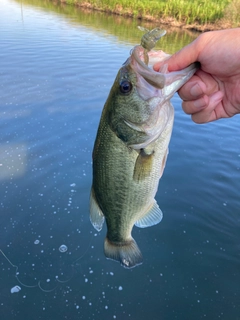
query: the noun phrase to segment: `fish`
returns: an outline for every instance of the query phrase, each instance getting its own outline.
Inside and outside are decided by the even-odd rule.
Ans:
[[[197,65],[193,64],[182,70],[175,72],[168,72],[167,59],[171,56],[161,50],[154,51],[155,44],[166,32],[160,28],[156,28],[151,31],[144,29],[145,33],[141,40],[141,44],[134,47],[131,51],[129,56],[118,72],[103,109],[94,145],[92,156],[92,184],[90,198],[90,220],[94,228],[100,232],[106,219],[107,232],[104,244],[104,253],[106,258],[118,261],[124,268],[132,268],[143,263],[143,256],[136,242],[131,235],[134,225],[140,228],[150,227],[157,224],[162,220],[163,214],[155,199],[159,182],[164,170],[168,154],[168,147],[171,136],[174,118],[174,109],[170,101],[175,92],[190,79],[197,69]],[[158,61],[163,61],[163,65],[158,72],[153,70],[153,64]]]

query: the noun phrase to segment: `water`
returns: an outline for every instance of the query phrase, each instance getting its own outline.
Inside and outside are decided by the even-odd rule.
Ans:
[[[105,259],[102,251],[106,227],[98,234],[90,224],[88,202],[91,183],[91,154],[101,111],[118,69],[128,56],[131,48],[140,41],[141,32],[136,30],[137,22],[99,13],[84,12],[72,7],[56,6],[47,1],[28,0],[23,1],[1,0],[0,9],[0,193],[0,265],[0,319],[92,319],[151,319],[172,320],[213,319],[240,320],[240,232],[239,194],[240,186],[240,167],[239,116],[205,125],[196,125],[181,110],[181,102],[177,94],[173,99],[176,115],[168,162],[156,198],[164,214],[164,218],[160,225],[145,229],[134,228],[133,234],[144,256],[144,264],[131,270],[126,270],[116,263]],[[168,52],[174,52],[194,38],[196,34],[172,30],[160,43],[161,47]]]

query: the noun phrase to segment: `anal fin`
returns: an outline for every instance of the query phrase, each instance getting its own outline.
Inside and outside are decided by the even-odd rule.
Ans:
[[[90,220],[94,228],[98,231],[100,231],[101,230],[105,219],[101,209],[100,208],[95,197],[94,191],[92,187],[90,198]]]
[[[148,212],[140,219],[135,222],[135,226],[142,228],[149,227],[157,224],[161,222],[163,216],[162,212],[157,203],[155,199],[154,202],[152,206]]]

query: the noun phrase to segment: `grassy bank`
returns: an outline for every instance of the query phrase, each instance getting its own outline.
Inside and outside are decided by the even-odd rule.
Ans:
[[[68,4],[72,4],[118,14],[151,21],[158,21],[162,23],[188,28],[194,28],[199,30],[214,29],[219,29],[227,27],[235,27],[240,26],[240,0],[191,0],[193,1],[185,0],[131,0],[133,1],[125,0],[59,0]]]

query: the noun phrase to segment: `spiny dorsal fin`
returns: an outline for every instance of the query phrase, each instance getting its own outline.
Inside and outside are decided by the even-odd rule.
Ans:
[[[90,220],[94,228],[98,231],[100,231],[101,230],[105,219],[101,209],[100,208],[96,200],[93,188],[92,187],[90,198]]]
[[[163,216],[162,212],[157,203],[155,199],[154,202],[152,206],[148,212],[140,219],[135,222],[135,226],[142,228],[149,227],[157,224],[161,222]]]

